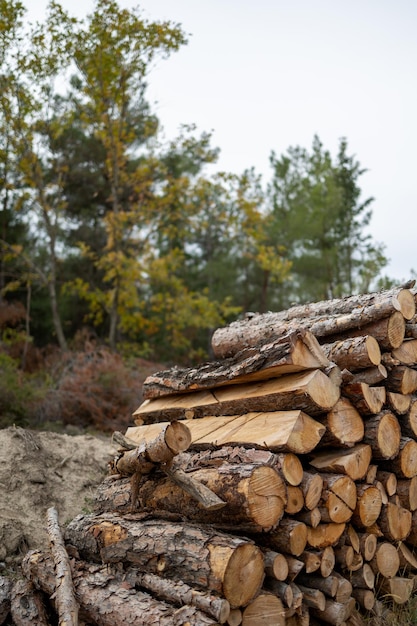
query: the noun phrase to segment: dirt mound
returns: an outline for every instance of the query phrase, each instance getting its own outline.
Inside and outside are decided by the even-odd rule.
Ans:
[[[89,435],[72,436],[50,432],[38,432],[15,427],[0,430],[0,567],[17,565],[28,549],[45,547],[48,543],[46,532],[46,509],[51,506],[57,507],[61,526],[71,520],[79,513],[90,510],[96,487],[107,473],[107,464],[116,451],[109,437],[96,437]]]

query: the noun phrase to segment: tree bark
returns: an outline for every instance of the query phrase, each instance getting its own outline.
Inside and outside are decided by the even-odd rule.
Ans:
[[[49,626],[49,621],[42,594],[34,588],[33,584],[29,580],[21,579],[14,583],[11,594],[11,614],[14,626],[33,626],[34,623],[37,626]]]
[[[143,398],[150,399],[174,394],[214,388],[232,384],[240,384],[257,380],[263,380],[311,369],[321,369],[328,367],[330,363],[316,338],[309,332],[302,329],[297,329],[273,341],[256,348],[246,348],[231,358],[206,363],[193,368],[181,368],[177,367],[157,373],[147,377],[143,385]]]
[[[343,386],[343,395],[348,398],[360,414],[364,417],[379,413],[386,401],[386,391],[385,387],[371,387],[365,383],[350,383]]]
[[[151,400],[145,400],[134,413],[134,417],[138,417],[148,423],[158,421],[219,415],[234,415],[257,411],[301,410],[313,416],[331,409],[340,397],[340,389],[320,370],[315,369],[304,373],[292,374],[278,378],[236,386],[232,385],[216,388],[215,392],[205,391],[198,391],[187,394],[174,394],[170,396]]]
[[[4,576],[0,576],[0,626],[4,623],[10,611],[11,603],[11,598],[12,588],[13,584],[11,579]]]
[[[134,516],[122,517],[112,514],[80,516],[79,514],[66,528],[66,540],[77,547],[82,557],[94,561],[100,560],[105,563],[129,563],[145,573],[162,574],[204,590],[214,591],[224,596],[229,602],[232,608],[247,604],[259,590],[263,578],[264,566],[262,551],[249,540],[213,531],[210,527],[200,528],[188,523],[177,523],[173,524],[163,520],[144,520],[139,524],[134,521]]]
[[[352,337],[331,343],[322,344],[321,348],[329,360],[335,362],[341,370],[346,369],[353,372],[362,369],[379,365],[381,361],[381,351],[378,343],[374,337],[367,335],[365,336]]]

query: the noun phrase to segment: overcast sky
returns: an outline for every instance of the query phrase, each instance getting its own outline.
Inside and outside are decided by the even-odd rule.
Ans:
[[[149,76],[148,97],[169,138],[175,137],[181,124],[195,123],[199,131],[213,131],[213,144],[221,149],[218,169],[239,173],[252,165],[267,183],[270,177],[269,156],[272,150],[281,155],[293,144],[310,148],[315,133],[335,156],[340,137],[348,138],[348,154],[354,154],[367,172],[360,180],[364,198],[375,197],[370,233],[375,241],[385,243],[390,263],[385,273],[396,279],[408,279],[412,268],[417,269],[417,1],[411,0],[259,0],[118,0],[121,7],[139,6],[148,20],[168,19],[181,24],[190,42],[167,60],[161,61]],[[92,10],[92,0],[61,0],[62,7],[80,18]],[[23,0],[29,11],[30,20],[43,18],[47,0]]]

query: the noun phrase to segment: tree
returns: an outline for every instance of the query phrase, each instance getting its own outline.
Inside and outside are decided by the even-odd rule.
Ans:
[[[310,152],[300,147],[289,148],[287,154],[278,159],[273,152],[270,159],[273,170],[273,177],[268,189],[271,239],[285,248],[292,263],[291,279],[277,294],[277,308],[284,308],[294,301],[311,301],[337,297],[366,290],[387,262],[381,244],[373,243],[366,230],[371,218],[370,206],[372,197],[360,202],[361,190],[357,181],[364,171],[354,157],[347,155],[347,143],[345,139],[340,140],[338,155],[335,162],[316,136]]]

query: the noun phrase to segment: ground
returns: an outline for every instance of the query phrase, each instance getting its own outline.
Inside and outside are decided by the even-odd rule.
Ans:
[[[17,427],[0,430],[0,569],[17,566],[27,550],[46,547],[48,543],[46,532],[46,512],[49,506],[55,506],[58,511],[60,524],[63,526],[81,512],[91,511],[96,487],[108,473],[107,465],[117,449],[112,443],[110,437],[86,435],[73,436],[51,432],[42,432],[27,430]]]

